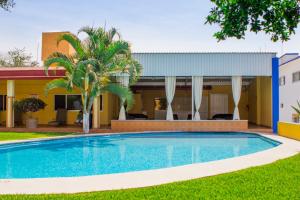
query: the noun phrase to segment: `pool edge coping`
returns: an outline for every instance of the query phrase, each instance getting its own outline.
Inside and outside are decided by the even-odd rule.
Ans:
[[[265,134],[257,132],[245,131],[245,133],[252,133],[283,143],[278,146],[270,149],[250,154],[226,159],[208,162],[191,164],[175,167],[141,171],[111,174],[74,177],[48,178],[18,179],[0,179],[0,194],[44,194],[67,193],[73,193],[99,191],[145,187],[164,184],[174,182],[181,181],[227,173],[244,169],[251,167],[264,165],[295,155],[300,152],[300,142],[287,138],[276,135]],[[2,141],[0,144],[11,144],[29,142],[43,141],[59,139],[73,138],[85,136],[93,136],[118,134],[131,134],[131,132],[124,133],[117,133],[85,134],[43,138],[39,138],[31,140],[13,141],[3,143]],[[144,132],[138,132],[141,133],[148,133],[149,131]],[[179,131],[171,131],[175,133]]]

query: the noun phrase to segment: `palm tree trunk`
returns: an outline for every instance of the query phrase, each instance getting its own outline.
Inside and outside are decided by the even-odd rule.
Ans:
[[[83,131],[85,134],[89,133],[90,124],[89,121],[90,123],[89,116],[90,118],[90,113],[88,112],[84,112],[83,115]]]

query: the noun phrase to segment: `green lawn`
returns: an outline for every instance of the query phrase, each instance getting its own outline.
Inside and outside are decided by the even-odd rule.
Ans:
[[[187,199],[215,199],[226,200],[239,199],[243,200],[248,199],[255,199],[276,200],[280,199],[295,200],[300,199],[300,154],[296,155],[296,156],[267,165],[260,167],[251,168],[237,172],[199,179],[168,184],[159,186],[135,189],[101,192],[84,193],[64,195],[20,195],[0,196],[0,199],[7,199],[34,200],[39,199],[43,200],[48,199],[70,199],[74,200],[97,199],[116,199],[120,200],[143,199],[151,199],[155,200],[162,199],[176,199],[180,200]]]
[[[19,133],[15,132],[0,132],[0,141],[20,140],[29,139],[40,138],[51,137],[60,136],[69,135],[72,133],[56,133],[50,132],[52,133],[41,133],[23,132]]]

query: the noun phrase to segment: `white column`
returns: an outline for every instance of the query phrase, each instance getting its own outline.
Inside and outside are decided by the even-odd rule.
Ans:
[[[13,128],[14,126],[14,111],[13,107],[15,95],[15,81],[13,80],[7,80],[7,97],[6,114],[6,127],[9,128]]]
[[[172,106],[171,105],[175,94],[176,86],[176,76],[166,76],[165,79],[165,87],[167,102],[167,113],[166,120],[175,120],[173,119],[173,115]]]
[[[192,92],[191,98],[192,100],[192,109],[191,116],[191,120],[194,120],[194,86],[193,81],[194,83],[194,77],[192,75],[191,91],[192,89],[191,93]]]
[[[195,110],[194,120],[198,120],[197,121],[201,120],[200,114],[199,112],[201,104],[202,99],[203,83],[203,77],[201,76],[195,76],[194,75],[192,84],[193,86],[193,96],[194,100]]]
[[[240,120],[239,111],[238,107],[241,94],[242,82],[242,77],[240,76],[232,76],[232,90],[233,96],[235,107],[233,116],[233,120]]]
[[[96,96],[98,97],[95,97],[93,104],[93,128],[100,128],[100,96]]]
[[[129,85],[129,74],[125,73],[123,73],[118,76],[117,77],[118,82],[123,86],[126,87],[130,86]],[[125,99],[122,98],[120,99],[121,103],[120,101],[121,106],[119,116],[119,120],[126,120],[126,113],[124,105],[125,103]]]

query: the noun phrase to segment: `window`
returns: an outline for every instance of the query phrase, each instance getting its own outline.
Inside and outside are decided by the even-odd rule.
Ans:
[[[55,110],[59,109],[76,110],[81,110],[82,106],[81,97],[81,95],[55,95],[54,100],[55,98],[54,106]],[[103,99],[101,94],[100,96],[100,111],[102,111],[103,107]],[[0,102],[1,104],[1,100]]]
[[[0,95],[0,111],[5,111],[6,109],[6,99],[7,95]]]
[[[55,95],[55,102],[54,104],[55,110],[59,109],[76,110],[81,110],[82,105],[81,100],[81,95]]]
[[[60,109],[65,109],[66,107],[66,95],[55,95],[55,110]]]
[[[285,85],[285,76],[283,76],[279,78],[279,85],[281,86]]]
[[[81,99],[81,95],[67,95],[67,110],[81,110],[82,106]]]
[[[283,108],[284,106],[283,102],[282,104],[281,102],[280,107]]]
[[[293,73],[293,82],[296,82],[300,80],[300,71]]]

